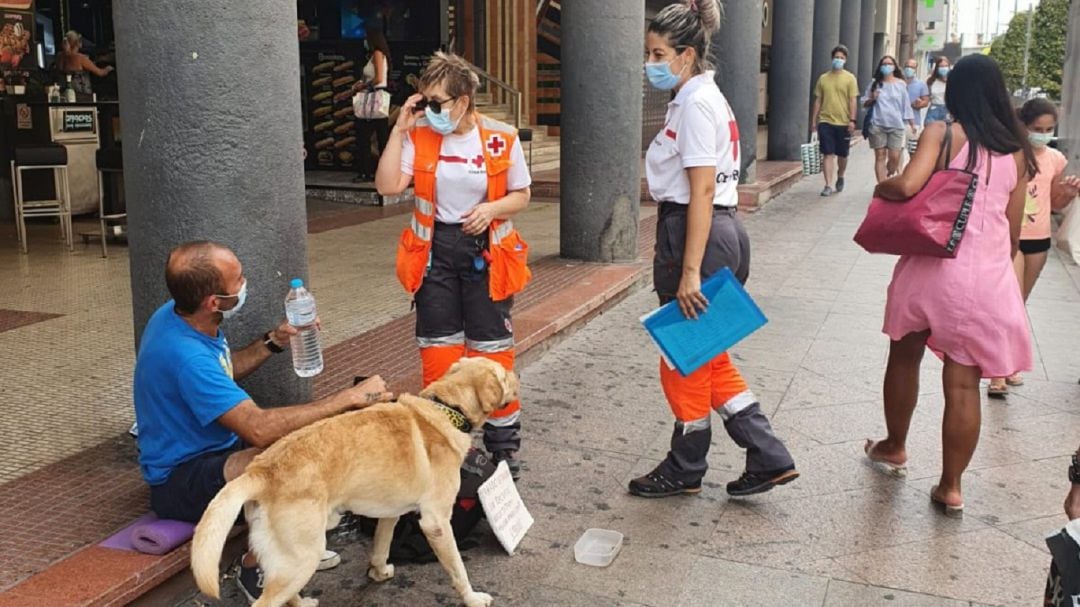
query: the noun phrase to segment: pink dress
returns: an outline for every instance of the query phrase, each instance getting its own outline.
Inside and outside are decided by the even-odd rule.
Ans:
[[[980,179],[970,218],[956,258],[942,259],[923,256],[904,256],[898,261],[889,287],[883,331],[893,340],[899,340],[911,333],[930,330],[929,347],[940,357],[947,356],[956,363],[980,368],[982,377],[1003,377],[1033,368],[1028,320],[1019,285],[1012,266],[1010,232],[1006,209],[1017,180],[1016,163],[1011,155],[992,155],[982,152],[975,170]],[[966,143],[951,163],[951,168],[965,168],[969,149]],[[992,170],[986,170],[988,159]]]

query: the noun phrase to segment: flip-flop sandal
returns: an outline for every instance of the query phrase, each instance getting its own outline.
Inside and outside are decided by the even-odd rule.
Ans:
[[[897,464],[874,456],[873,452],[879,442],[868,439],[864,445],[864,452],[868,460],[872,466],[885,474],[899,478],[905,478],[908,472],[906,464]]]
[[[963,518],[964,506],[962,503],[959,505],[951,505],[944,502],[937,498],[935,494],[937,487],[936,485],[931,488],[930,499],[933,506],[946,516],[952,518]]]
[[[1023,376],[1019,374],[1014,375],[1006,378],[1006,384],[1009,386],[1018,387],[1024,385],[1024,381]]]
[[[1009,393],[1009,389],[1007,384],[1004,386],[997,386],[990,384],[987,389],[987,395],[989,398],[1003,400],[1006,398]]]

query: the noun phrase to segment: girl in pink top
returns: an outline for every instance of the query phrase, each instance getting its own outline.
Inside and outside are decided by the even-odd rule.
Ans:
[[[1051,210],[1061,210],[1077,197],[1080,177],[1063,175],[1069,161],[1061,152],[1048,147],[1057,125],[1058,117],[1056,106],[1046,99],[1034,99],[1027,102],[1019,111],[1019,117],[1027,128],[1029,139],[1033,148],[1039,172],[1029,183],[1018,251],[1014,258],[1015,272],[1020,283],[1023,298],[1026,302],[1045,265],[1051,245]],[[993,398],[1005,398],[1011,386],[1023,385],[1023,377],[1018,373],[1005,378],[994,378],[988,388],[988,395]]]
[[[1012,256],[1016,252],[1029,178],[1036,174],[1035,159],[1025,131],[1013,111],[1001,71],[990,57],[974,54],[959,61],[951,71],[945,106],[958,124],[939,122],[926,126],[915,156],[901,175],[879,184],[874,195],[893,200],[904,200],[916,194],[939,166],[970,170],[978,175],[978,185],[967,227],[955,259],[905,255],[898,260],[888,294],[883,331],[892,339],[884,382],[884,408],[888,435],[883,441],[866,441],[865,452],[872,461],[896,475],[906,475],[906,438],[919,393],[920,364],[927,346],[944,360],[943,468],[939,483],[931,489],[930,500],[949,515],[962,514],[961,476],[972,458],[978,439],[981,419],[980,379],[1007,375],[1030,368],[1032,360],[1028,323],[1021,294],[1012,266]],[[949,151],[941,153],[947,129],[951,129],[952,141]]]

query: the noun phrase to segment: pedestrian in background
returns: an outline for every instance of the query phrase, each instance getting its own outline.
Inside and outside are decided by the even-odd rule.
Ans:
[[[874,78],[867,89],[863,101],[863,106],[871,109],[870,115],[869,144],[875,153],[875,172],[878,183],[899,172],[901,156],[905,146],[905,123],[914,137],[916,131],[913,111],[906,83],[896,76],[897,63],[893,57],[886,55],[880,59]]]
[[[908,98],[913,111],[916,129],[921,129],[923,122],[922,110],[930,105],[930,95],[929,88],[925,82],[917,78],[917,61],[913,58],[909,58],[905,63],[903,73],[904,79],[907,85]]]
[[[720,28],[721,12],[717,0],[691,0],[666,6],[649,25],[646,37],[646,74],[653,87],[674,92],[663,127],[651,144],[646,155],[646,174],[651,196],[660,204],[653,281],[662,305],[675,299],[686,317],[694,319],[709,304],[701,290],[702,281],[726,267],[743,283],[749,274],[750,241],[736,214],[740,165],[738,127],[732,110],[717,85],[708,59],[711,36]],[[746,453],[746,467],[740,478],[727,484],[727,493],[738,496],[764,492],[798,477],[791,454],[773,432],[767,416],[726,352],[685,378],[661,358],[660,373],[661,385],[676,419],[667,457],[648,474],[629,481],[629,493],[644,497],[662,497],[700,492],[712,436],[711,414],[714,409],[721,416],[728,434]]]
[[[1026,127],[1034,153],[1039,173],[1029,182],[1021,230],[1019,248],[1014,257],[1014,268],[1019,281],[1024,301],[1028,299],[1046,263],[1051,245],[1051,211],[1063,209],[1077,197],[1080,177],[1063,175],[1068,162],[1064,154],[1048,146],[1053,139],[1058,119],[1057,109],[1052,102],[1040,98],[1027,101],[1017,114]],[[1018,373],[1006,378],[995,378],[989,383],[988,396],[995,398],[1005,398],[1011,386],[1023,385],[1023,377]]]
[[[940,56],[934,61],[934,66],[926,82],[930,92],[930,104],[925,119],[926,125],[939,121],[944,121],[949,117],[945,99],[951,67],[950,60],[944,56]]]
[[[931,501],[950,515],[963,514],[961,478],[977,446],[981,420],[980,378],[1001,377],[1031,368],[1032,357],[1028,324],[1020,289],[1013,270],[1012,255],[1017,249],[1029,179],[1036,175],[1036,161],[1023,126],[1012,108],[1001,71],[991,58],[974,54],[957,63],[946,97],[947,109],[958,123],[935,122],[925,128],[914,158],[902,174],[878,185],[874,196],[903,201],[918,193],[938,167],[970,170],[978,175],[977,189],[962,242],[953,260],[926,256],[902,256],[897,264],[888,291],[884,328],[891,341],[884,383],[884,409],[888,436],[880,442],[868,440],[864,449],[869,459],[897,475],[906,474],[906,440],[919,393],[920,365],[927,346],[944,360],[943,379],[945,406],[942,434],[943,468],[938,484],[931,489]],[[951,131],[951,145],[945,146],[946,128]]]
[[[825,186],[820,195],[824,197],[843,191],[851,138],[855,130],[859,91],[856,77],[844,68],[848,55],[848,48],[842,44],[832,50],[832,69],[819,77],[815,86],[814,101],[811,119],[811,136],[816,130],[823,159],[823,174]]]
[[[382,152],[387,144],[389,133],[389,118],[384,118],[357,120],[357,131],[358,145],[355,163],[357,172],[354,182],[372,182]],[[365,33],[364,45],[368,53],[368,59],[362,71],[362,79],[354,85],[354,91],[361,92],[386,90],[388,85],[390,58],[389,46],[385,36],[379,28],[373,25],[366,28]],[[376,148],[372,150],[372,140],[374,136]]]

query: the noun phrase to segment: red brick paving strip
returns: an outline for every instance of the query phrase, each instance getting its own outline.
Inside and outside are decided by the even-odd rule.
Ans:
[[[9,309],[0,309],[0,332],[4,332],[62,316],[61,314],[54,314],[38,312],[13,310]]]
[[[92,546],[148,510],[148,491],[140,476],[134,443],[125,436],[82,452],[0,486],[0,607],[20,605],[123,605],[187,566],[187,546],[164,557],[150,557]],[[646,262],[622,265],[585,264],[551,257],[533,263],[534,280],[515,304],[519,340],[528,348],[568,325],[580,312],[592,310],[642,275]],[[411,313],[328,349],[326,370],[314,382],[313,391],[318,397],[350,384],[355,374],[381,373],[398,392],[419,389],[419,358],[413,338],[414,317]],[[640,221],[639,252],[644,260],[650,259],[654,241],[655,217]]]

